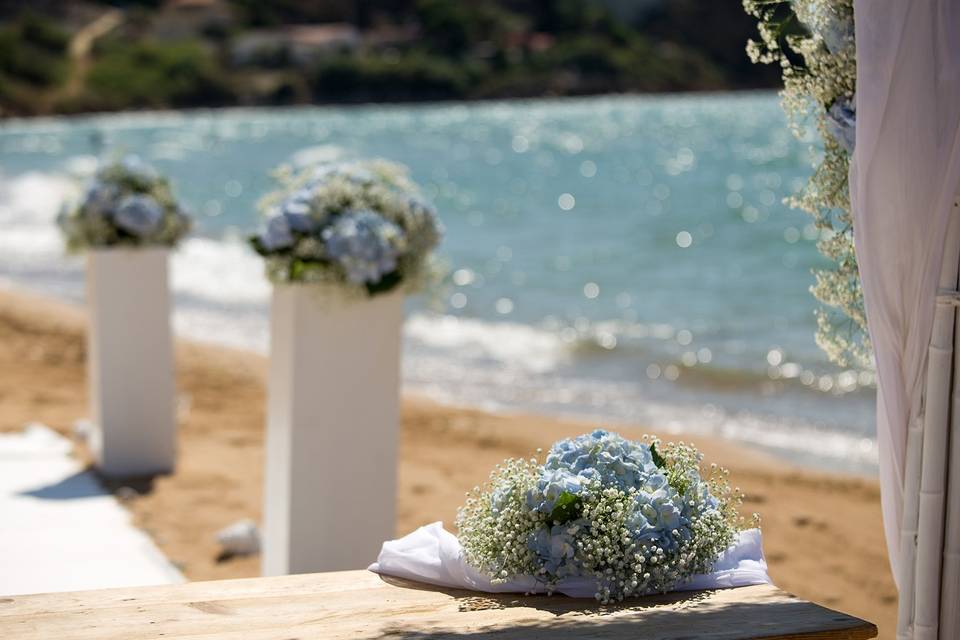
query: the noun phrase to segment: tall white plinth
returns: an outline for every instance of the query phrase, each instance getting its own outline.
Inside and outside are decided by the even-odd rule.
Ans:
[[[171,472],[175,464],[175,394],[173,354],[167,274],[168,250],[161,248],[140,249],[106,249],[89,251],[87,265],[87,302],[89,313],[87,361],[90,411],[93,425],[90,442],[98,468],[107,476],[148,475]]]
[[[367,300],[345,300],[312,285],[279,285],[274,288],[271,313],[271,344],[268,392],[262,571],[267,575],[366,568],[376,558],[383,541],[394,538],[399,414],[400,335],[403,317],[403,295],[397,292],[379,295]]]

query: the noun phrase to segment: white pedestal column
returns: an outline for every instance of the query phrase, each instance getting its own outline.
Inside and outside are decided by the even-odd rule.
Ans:
[[[175,462],[175,421],[173,353],[167,273],[168,250],[162,248],[93,250],[87,256],[87,301],[89,314],[87,363],[90,408],[94,427],[90,443],[98,467],[104,474],[113,476],[146,475],[172,472]]]
[[[403,296],[398,292],[379,295],[367,300],[353,301],[331,298],[329,293],[310,285],[279,285],[274,288],[271,313],[271,345],[268,393],[262,572],[269,575],[364,568],[376,559],[382,542],[394,537],[399,409],[399,367]]]

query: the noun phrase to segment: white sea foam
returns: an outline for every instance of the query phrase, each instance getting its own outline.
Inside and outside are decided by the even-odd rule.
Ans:
[[[426,348],[454,354],[471,361],[486,362],[506,367],[540,373],[552,370],[568,356],[568,349],[558,335],[519,323],[491,322],[449,315],[415,314],[407,321],[405,334],[407,338],[418,341]]]
[[[340,159],[345,153],[342,148],[334,145],[317,145],[302,149],[291,156],[290,163],[296,167],[305,167],[313,164],[333,162]]]
[[[802,420],[756,414],[745,410],[729,411],[708,403],[698,406],[679,407],[671,404],[651,403],[646,409],[650,424],[676,434],[702,434],[746,443],[776,452],[804,463],[833,469],[860,472],[875,468],[878,460],[876,439],[815,426]]]
[[[171,278],[174,295],[191,297],[211,304],[230,305],[266,305],[270,294],[270,285],[264,275],[263,261],[251,251],[240,241],[220,241],[204,238],[191,238],[182,244],[173,257]]]
[[[75,300],[83,293],[79,261],[75,259],[64,259],[63,244],[55,224],[56,217],[64,200],[76,192],[76,184],[66,176],[31,172],[11,178],[0,173],[0,278],[9,282]]]
[[[0,238],[5,241],[11,237],[11,232],[30,230],[34,233],[27,246],[18,246],[19,243],[5,242],[3,249],[17,249],[25,252],[49,249],[58,244],[57,231],[53,223],[65,198],[74,193],[77,189],[73,181],[66,176],[52,175],[36,172],[30,172],[19,176],[9,177],[0,174],[0,221],[4,226],[4,233]],[[17,240],[25,240],[22,235]]]

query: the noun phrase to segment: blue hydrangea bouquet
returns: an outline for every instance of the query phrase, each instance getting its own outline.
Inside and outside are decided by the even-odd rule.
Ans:
[[[82,250],[121,247],[133,248],[149,246],[174,247],[191,229],[191,219],[180,207],[175,199],[169,181],[137,156],[129,155],[121,159],[108,162],[98,169],[82,198],[72,206],[65,207],[58,217],[58,223],[64,234],[68,251],[77,252]]]
[[[652,437],[633,442],[614,433],[601,430],[555,443],[542,464],[535,459],[506,461],[495,469],[486,488],[475,488],[457,514],[458,538],[467,564],[495,584],[534,577],[537,591],[552,592],[561,581],[572,578],[592,578],[596,585],[595,597],[602,602],[618,601],[627,597],[672,590],[694,576],[711,572],[715,562],[736,540],[744,522],[737,512],[743,497],[727,483],[727,472],[713,464],[705,476],[701,469],[702,455],[688,443],[663,443]]]
[[[432,275],[432,253],[442,233],[434,209],[425,200],[403,166],[382,160],[314,165],[297,171],[284,167],[276,173],[282,187],[267,196],[262,203],[266,218],[263,228],[250,238],[251,245],[266,261],[268,278],[277,283],[327,283],[335,285],[345,292],[371,296],[401,287],[411,292],[421,288]]]

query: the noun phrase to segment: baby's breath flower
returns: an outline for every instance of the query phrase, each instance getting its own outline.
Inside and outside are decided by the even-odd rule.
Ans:
[[[813,270],[817,282],[810,290],[822,306],[817,311],[817,343],[833,361],[841,365],[873,366],[862,293],[854,250],[848,183],[849,162],[855,143],[855,113],[856,67],[853,0],[742,0],[746,12],[757,18],[760,41],[748,41],[747,52],[753,62],[780,64],[784,85],[780,98],[792,131],[803,140],[812,123],[822,142],[822,148],[813,150],[814,172],[802,190],[786,200],[789,205],[809,213],[820,236],[817,249],[834,264],[827,268]]]
[[[508,460],[495,468],[486,487],[472,491],[456,517],[460,540],[469,563],[498,584],[523,576],[533,576],[550,594],[565,577],[586,576],[596,579],[596,598],[602,602],[618,601],[633,595],[667,591],[693,575],[708,572],[719,554],[733,542],[740,521],[723,472],[714,465],[706,478],[700,472],[701,455],[692,445],[667,443],[649,437],[631,442],[614,433],[598,431],[554,444],[543,465],[534,460]]]

